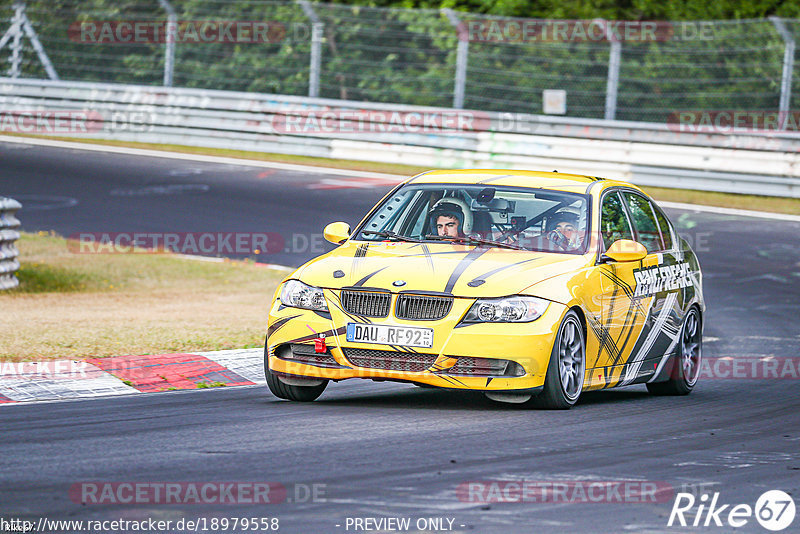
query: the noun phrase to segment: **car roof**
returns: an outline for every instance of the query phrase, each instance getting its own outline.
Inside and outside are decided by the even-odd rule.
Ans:
[[[464,170],[438,170],[428,171],[410,178],[407,183],[421,184],[428,183],[446,183],[470,185],[478,184],[541,188],[570,192],[587,193],[590,187],[594,194],[613,186],[625,186],[640,190],[637,186],[623,181],[606,179],[592,176],[554,172],[523,170],[495,169],[466,169]],[[599,186],[591,186],[597,182]]]

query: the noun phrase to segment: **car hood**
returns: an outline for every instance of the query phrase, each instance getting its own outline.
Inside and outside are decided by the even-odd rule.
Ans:
[[[333,251],[307,263],[292,276],[310,285],[334,289],[346,287],[382,288],[396,292],[401,291],[440,292],[462,297],[497,297],[520,293],[525,289],[546,279],[578,269],[587,263],[586,256],[567,254],[545,253],[438,243],[370,242],[348,242]]]

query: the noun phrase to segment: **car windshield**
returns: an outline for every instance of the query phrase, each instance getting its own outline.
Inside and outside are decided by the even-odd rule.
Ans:
[[[515,187],[450,184],[410,184],[401,188],[385,200],[372,214],[357,234],[357,239],[371,241],[453,242],[479,246],[493,246],[523,250],[578,254],[586,251],[588,228],[587,199],[586,195],[549,190]]]

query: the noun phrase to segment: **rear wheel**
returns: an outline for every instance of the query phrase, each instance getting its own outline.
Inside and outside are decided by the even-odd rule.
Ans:
[[[693,306],[685,317],[680,336],[679,352],[672,364],[672,370],[669,381],[646,384],[649,392],[656,395],[685,395],[690,393],[696,383],[699,373],[702,357],[702,327],[700,312]]]
[[[582,391],[585,373],[585,343],[582,324],[575,311],[570,310],[564,318],[559,328],[548,365],[543,391],[531,401],[534,406],[545,409],[569,409],[576,403]]]
[[[283,379],[269,370],[269,364],[268,349],[265,348],[264,368],[267,384],[271,392],[278,398],[302,402],[308,402],[316,400],[323,392],[328,384],[328,380],[315,380],[293,379],[289,378]],[[314,385],[299,385],[303,382],[307,382]],[[283,380],[295,382],[295,384],[288,384]]]

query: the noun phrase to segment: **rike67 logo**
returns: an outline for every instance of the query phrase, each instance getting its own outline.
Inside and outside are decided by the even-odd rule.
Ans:
[[[746,525],[754,518],[764,528],[771,531],[782,531],[792,524],[795,517],[795,503],[791,496],[785,492],[778,490],[771,490],[762,494],[757,500],[754,507],[748,504],[723,504],[719,502],[719,492],[715,492],[710,499],[708,494],[704,493],[697,499],[692,493],[677,493],[668,521],[667,526],[677,526],[708,527],[712,526],[740,528]],[[696,512],[693,510],[697,504]]]

